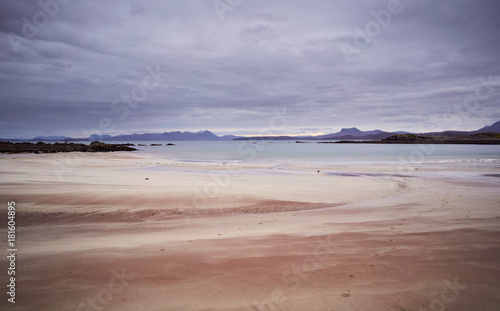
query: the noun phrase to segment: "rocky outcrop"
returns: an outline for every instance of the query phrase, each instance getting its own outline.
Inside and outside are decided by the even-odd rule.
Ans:
[[[381,141],[396,142],[414,142],[418,141],[420,142],[434,140],[437,138],[435,137],[421,135],[409,134],[397,134],[399,135],[394,135],[384,139]]]
[[[90,149],[86,152],[103,152],[124,151],[133,151],[138,150],[129,146],[129,144],[108,144],[96,141],[95,141],[90,144]]]
[[[35,143],[24,142],[16,143],[0,141],[0,153],[46,153],[69,152],[103,152],[126,151],[133,151],[138,150],[129,146],[118,144],[108,144],[96,141],[95,141],[88,145],[71,143],[55,143],[53,144],[41,142]]]
[[[494,133],[480,133],[461,137],[450,137],[427,135],[402,134],[394,135],[382,140],[364,141],[338,141],[332,143],[352,143],[375,144],[464,144],[487,145],[496,145],[500,144],[500,134]]]

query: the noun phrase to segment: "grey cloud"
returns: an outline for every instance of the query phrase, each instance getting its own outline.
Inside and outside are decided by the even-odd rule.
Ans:
[[[100,119],[109,118],[115,127],[113,134],[157,130],[184,130],[215,129],[219,134],[248,133],[266,127],[275,110],[286,106],[290,125],[282,134],[357,126],[367,130],[371,128],[411,130],[423,130],[440,120],[440,116],[480,87],[478,77],[500,77],[500,63],[497,56],[500,45],[500,7],[495,0],[465,1],[415,1],[401,0],[402,9],[373,39],[371,44],[347,62],[342,47],[355,47],[356,29],[364,30],[366,25],[375,19],[370,12],[386,10],[388,1],[245,1],[226,14],[222,23],[210,1],[72,1],[59,7],[58,13],[30,39],[23,39],[23,16],[31,21],[35,13],[42,10],[36,1],[1,1],[0,18],[0,137],[35,136],[42,130],[49,135],[69,135],[97,129]],[[158,87],[147,92],[147,97],[123,119],[109,107],[114,100],[130,93],[147,73],[146,67],[161,65],[163,81]],[[498,112],[500,84],[494,84],[494,91],[471,113],[466,127],[480,127],[500,119]],[[21,40],[18,53],[11,46],[12,38]]]

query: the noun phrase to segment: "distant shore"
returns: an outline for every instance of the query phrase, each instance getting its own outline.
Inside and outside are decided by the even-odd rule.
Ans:
[[[356,144],[458,144],[481,145],[500,145],[500,134],[494,133],[482,133],[480,134],[475,134],[464,137],[448,137],[425,135],[404,134],[394,135],[381,140],[349,140],[327,141],[321,141],[316,143],[331,144],[329,143]],[[296,143],[303,143],[303,141],[296,141]]]
[[[415,141],[383,141],[385,140],[379,141],[348,141],[348,140],[332,142],[317,142],[320,143],[327,144],[331,143],[350,144],[457,144],[480,145],[500,145],[500,140],[456,140],[450,139],[452,140],[437,140]]]

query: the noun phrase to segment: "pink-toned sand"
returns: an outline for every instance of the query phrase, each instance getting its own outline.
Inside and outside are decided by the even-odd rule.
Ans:
[[[310,166],[261,164],[185,163],[127,153],[95,154],[9,155],[0,157],[2,217],[1,240],[6,250],[6,202],[15,200],[17,209],[17,293],[15,305],[8,303],[6,293],[0,303],[0,310],[346,310],[479,310],[492,311],[500,309],[500,164],[495,162],[411,164],[402,172],[395,167],[374,164],[363,167]],[[1,280],[7,285],[7,260],[0,261]]]

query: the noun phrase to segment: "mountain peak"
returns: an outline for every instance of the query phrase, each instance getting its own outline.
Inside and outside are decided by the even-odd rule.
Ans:
[[[361,131],[355,127],[351,127],[353,128],[342,128],[340,132],[338,133],[347,134],[354,134],[363,132]]]
[[[474,132],[477,133],[494,132],[499,133],[500,131],[500,121],[498,121],[493,124],[489,126],[486,126]]]

